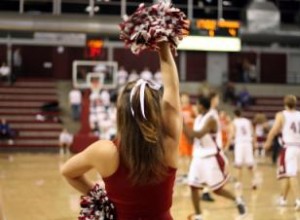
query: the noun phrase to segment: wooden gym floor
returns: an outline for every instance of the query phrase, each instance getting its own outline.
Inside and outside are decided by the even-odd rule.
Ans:
[[[65,160],[56,154],[0,154],[0,185],[2,192],[2,198],[4,205],[4,210],[7,220],[75,220],[78,213],[79,194],[69,186],[59,174],[59,168]],[[241,219],[250,220],[300,220],[300,212],[295,212],[293,208],[293,199],[290,195],[287,208],[281,208],[276,206],[276,200],[279,194],[279,185],[275,178],[275,167],[266,161],[258,166],[257,176],[261,183],[259,190],[253,191],[250,188],[250,184],[249,177],[245,177],[245,198],[248,208],[249,214]],[[205,220],[231,220],[240,219],[237,214],[234,204],[214,195],[216,202],[212,203],[202,202]],[[175,220],[186,220],[188,215],[194,212],[191,205],[189,188],[186,185],[178,183],[175,188],[172,212]],[[90,173],[91,178],[97,178],[95,172]],[[233,189],[233,183],[229,183],[226,188]],[[248,174],[246,170],[244,174]]]

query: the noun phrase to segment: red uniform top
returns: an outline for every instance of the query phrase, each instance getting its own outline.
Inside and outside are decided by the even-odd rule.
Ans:
[[[120,162],[120,164],[116,172],[111,176],[107,178],[104,178],[105,186],[107,193],[108,198],[112,201],[116,208],[117,216],[117,220],[172,220],[170,209],[172,205],[172,200],[173,188],[175,179],[176,169],[172,168],[169,168],[167,176],[162,182],[154,184],[140,185],[132,185],[131,181],[128,179],[129,173],[128,169]]]

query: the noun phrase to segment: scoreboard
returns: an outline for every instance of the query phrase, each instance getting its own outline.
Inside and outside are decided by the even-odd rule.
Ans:
[[[239,21],[219,20],[203,19],[200,19],[196,20],[192,27],[192,34],[195,35],[201,36],[218,37],[239,37],[240,22]]]
[[[241,50],[242,46],[241,37],[240,39],[239,31],[241,26],[239,21],[219,20],[203,19],[193,20],[190,30],[190,35],[186,37],[179,43],[178,48],[180,50],[206,51],[227,52],[236,52]]]

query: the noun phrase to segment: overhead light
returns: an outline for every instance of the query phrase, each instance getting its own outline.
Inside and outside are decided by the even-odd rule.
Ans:
[[[231,6],[232,4],[232,2],[230,1],[223,1],[223,5],[226,6]]]
[[[87,6],[85,10],[87,12],[91,12],[92,11],[92,7],[91,6]],[[93,9],[94,12],[98,12],[100,9],[100,7],[98,6],[94,6]]]

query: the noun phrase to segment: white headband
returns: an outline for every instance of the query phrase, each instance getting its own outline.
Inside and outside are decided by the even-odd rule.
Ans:
[[[134,117],[135,113],[133,109],[132,104],[133,97],[138,89],[139,87],[139,94],[140,100],[141,112],[143,116],[143,118],[147,120],[145,114],[145,107],[144,103],[145,89],[147,84],[151,89],[155,90],[159,90],[161,87],[161,85],[153,81],[147,81],[143,79],[139,79],[136,83],[135,85],[132,89],[130,95],[130,100],[131,112]]]

